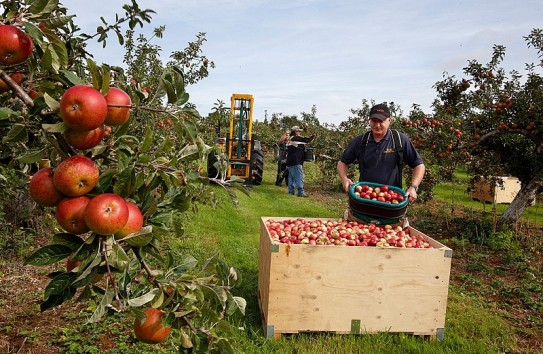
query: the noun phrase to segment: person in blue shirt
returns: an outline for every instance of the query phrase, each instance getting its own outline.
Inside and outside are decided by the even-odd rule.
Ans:
[[[302,137],[301,135],[302,129],[298,126],[294,126],[291,130],[290,138],[287,144],[287,158],[286,163],[288,170],[288,194],[294,195],[296,191],[298,197],[307,197],[304,188],[304,183],[305,177],[303,169],[303,165],[305,157],[305,145],[313,140],[315,136],[307,137]]]
[[[402,178],[401,174],[403,163],[412,168],[412,177],[406,192],[411,202],[416,200],[418,188],[425,174],[425,167],[423,159],[405,134],[389,129],[391,122],[390,110],[386,104],[382,103],[372,107],[370,111],[370,133],[355,136],[344,151],[337,165],[337,172],[340,178],[343,189],[348,193],[350,187],[353,183],[348,177],[348,165],[357,161],[359,165],[359,181],[363,181],[390,185],[402,188]],[[395,146],[395,138],[400,144],[400,151]],[[396,139],[392,134],[397,134]]]

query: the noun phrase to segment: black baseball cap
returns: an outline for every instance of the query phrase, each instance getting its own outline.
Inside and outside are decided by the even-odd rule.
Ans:
[[[370,119],[374,119],[375,118],[380,120],[383,121],[390,117],[390,111],[387,105],[383,103],[381,103],[373,106],[370,111]]]

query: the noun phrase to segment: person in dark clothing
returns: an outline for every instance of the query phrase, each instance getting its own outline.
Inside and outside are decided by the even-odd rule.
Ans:
[[[288,129],[281,137],[278,144],[279,149],[278,158],[278,170],[276,180],[276,186],[281,186],[284,179],[286,185],[288,185],[288,169],[286,165],[287,151],[287,143],[290,137]]]
[[[304,180],[305,178],[303,168],[305,149],[305,144],[309,143],[313,140],[315,136],[307,137],[303,137],[300,135],[302,131],[297,125],[291,128],[291,138],[287,145],[287,159],[286,163],[288,170],[289,177],[288,180],[288,194],[294,195],[297,190],[297,197],[305,197],[307,196],[304,190]]]
[[[358,161],[360,174],[359,181],[364,181],[391,185],[402,188],[402,167],[404,163],[412,168],[412,178],[406,192],[409,196],[410,201],[416,200],[418,187],[425,174],[425,166],[422,158],[406,135],[397,131],[389,129],[391,118],[389,109],[386,104],[379,104],[372,107],[370,111],[370,125],[371,131],[355,137],[344,151],[337,165],[337,171],[344,189],[348,194],[350,186],[354,183],[347,176],[349,164]],[[400,150],[395,146],[398,143]]]

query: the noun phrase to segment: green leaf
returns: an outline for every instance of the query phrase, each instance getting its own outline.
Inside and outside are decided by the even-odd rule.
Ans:
[[[63,272],[53,278],[47,286],[44,291],[44,297],[47,298],[52,295],[62,294],[66,289],[68,289],[73,282],[76,276],[76,273],[67,272]]]
[[[161,212],[156,214],[149,220],[152,222],[158,224],[168,224],[171,222],[172,218],[172,212]]]
[[[189,209],[191,202],[190,197],[187,196],[187,194],[186,189],[183,189],[180,193],[175,196],[172,201],[172,206],[176,211],[181,212],[185,212]]]
[[[148,151],[152,145],[153,143],[153,135],[152,128],[151,130],[149,123],[146,128],[146,131],[144,140],[141,145],[140,150],[140,151],[144,153]]]
[[[61,72],[66,79],[72,84],[75,85],[84,84],[84,80],[83,80],[77,76],[77,74],[71,71],[66,70],[62,70]]]
[[[84,241],[78,236],[73,234],[67,233],[58,233],[54,235],[53,236],[53,242],[56,244],[63,245],[68,247],[73,251],[77,250],[80,246],[84,244]]]
[[[94,88],[99,90],[101,85],[100,84],[101,80],[100,78],[100,74],[98,68],[96,64],[92,59],[88,58],[87,61],[87,66],[92,78],[93,86]]]
[[[185,127],[185,129],[190,136],[192,141],[195,141],[198,136],[197,126],[196,126],[194,122],[185,120],[183,123]]]
[[[171,151],[174,148],[175,144],[175,143],[168,135],[164,140],[162,144],[159,146],[158,151],[167,152],[165,153],[170,153]],[[168,162],[170,161],[166,161],[166,163]]]
[[[140,307],[148,303],[153,300],[158,292],[161,292],[161,289],[157,288],[153,288],[152,290],[147,293],[143,295],[133,299],[129,299],[128,302],[129,306],[134,307]]]
[[[214,287],[209,287],[210,290],[212,290],[216,297],[219,301],[222,307],[225,308],[228,300],[228,295],[227,291],[223,288],[218,286],[212,286]]]
[[[112,252],[110,256],[109,254],[108,260],[112,266],[122,271],[126,270],[128,267],[130,260],[128,256],[125,252],[123,248],[119,246],[120,245],[116,242],[112,244]]]
[[[170,104],[175,104],[175,103],[177,100],[177,96],[171,82],[164,80],[162,82],[162,86],[163,86],[167,94],[168,100],[167,102]]]
[[[43,32],[33,23],[25,21],[23,21],[24,29],[26,33],[32,37],[36,45],[37,43],[42,44],[43,42]]]
[[[78,302],[82,302],[91,299],[93,295],[91,290],[91,286],[85,286],[80,293],[80,294],[75,301]]]
[[[134,189],[135,183],[135,177],[133,168],[124,168],[121,173],[118,174],[116,182],[113,187],[113,192],[119,195],[131,195]]]
[[[156,296],[153,299],[150,305],[151,307],[158,308],[164,303],[164,293],[161,289],[161,291],[157,292]]]
[[[114,296],[114,289],[110,288],[109,288],[103,296],[99,304],[94,312],[87,322],[88,323],[94,323],[99,322],[106,312],[107,311],[107,307],[112,303]]]
[[[31,6],[27,9],[31,14],[38,15],[43,14],[47,15],[57,8],[58,6],[58,0],[35,0],[31,2]]]
[[[52,244],[43,247],[39,249],[27,258],[26,258],[24,263],[25,265],[42,266],[50,265],[68,257],[72,252],[71,248],[64,245],[58,244]]]
[[[195,258],[191,255],[184,255],[179,261],[179,262],[176,266],[175,273],[183,273],[195,268],[198,262],[196,258]]]
[[[179,151],[178,155],[180,159],[184,159],[188,157],[198,156],[199,154],[199,149],[197,145],[195,144],[189,144],[191,145],[186,145]]]
[[[122,34],[123,33],[117,32],[118,40],[120,45],[123,45],[124,43],[124,38]]]
[[[45,102],[49,108],[53,111],[58,111],[60,108],[60,103],[54,99],[46,93],[44,93],[44,98]]]
[[[112,169],[109,169],[99,174],[99,181],[95,189],[100,192],[104,193],[110,186],[112,182],[113,178],[117,173],[117,171]]]
[[[40,304],[40,309],[42,312],[50,308],[51,308],[55,307],[72,298],[76,293],[77,289],[69,287],[69,288],[64,289],[61,293],[57,294],[54,294],[50,296],[44,301]]]
[[[61,68],[62,69],[68,67],[68,53],[64,42],[57,36],[55,32],[51,31],[45,31],[44,33],[51,44],[50,46],[47,46],[46,52],[48,52],[52,59],[51,63],[51,67],[55,72],[59,72]]]
[[[78,276],[74,283],[76,283],[78,287],[84,286],[90,283],[94,278],[94,277],[98,272],[98,267],[102,261],[102,256],[98,249],[95,255],[91,262],[87,265],[83,264],[79,265],[85,267],[83,272]]]
[[[232,296],[229,300],[227,306],[226,312],[228,316],[229,316],[233,315],[236,311],[240,311],[241,315],[245,315],[245,312],[247,304],[246,300],[242,297]]]
[[[193,347],[193,344],[190,335],[185,332],[189,330],[184,328],[180,331],[181,335],[181,343],[182,347],[188,349]]]
[[[51,28],[58,28],[63,26],[69,23],[75,16],[76,15],[71,15],[69,16],[57,16],[53,18],[49,18],[42,21],[41,21],[46,27]]]
[[[139,230],[138,232],[129,235],[122,239],[122,240],[127,242],[129,244],[136,247],[140,247],[144,246],[148,244],[152,241],[153,237],[152,231],[152,227],[151,225],[147,225]]]
[[[45,46],[47,47],[44,47],[44,53],[41,59],[41,63],[44,68],[52,68],[53,66],[53,53],[49,46]]]
[[[102,78],[101,92],[105,95],[106,95],[109,89],[110,75],[110,71],[107,65],[103,65],[102,68],[102,75],[101,80]]]
[[[184,105],[187,101],[188,102],[190,95],[189,97],[189,93],[185,92],[183,92],[175,103],[180,106]]]
[[[42,130],[43,128],[46,132],[53,133],[64,133],[68,128],[65,124],[64,122],[57,122],[59,123],[51,124],[42,124]]]
[[[9,118],[18,116],[18,113],[14,111],[7,107],[0,107],[0,119],[7,119]]]
[[[44,149],[37,151],[32,151],[25,154],[16,158],[18,161],[24,164],[31,163],[35,163],[47,156],[47,151]]]
[[[219,338],[216,344],[218,352],[220,352],[222,354],[234,354],[235,352],[231,342],[226,338]]]
[[[11,129],[6,136],[3,137],[2,141],[3,143],[27,141],[28,139],[28,133],[26,127],[22,124],[14,124]]]

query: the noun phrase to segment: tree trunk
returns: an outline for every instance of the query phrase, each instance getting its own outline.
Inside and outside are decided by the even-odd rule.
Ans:
[[[523,184],[520,190],[504,213],[500,218],[498,222],[498,230],[506,226],[511,226],[515,224],[522,215],[525,209],[532,204],[536,197],[538,189],[543,185],[543,182],[540,176],[534,176],[527,184]]]

